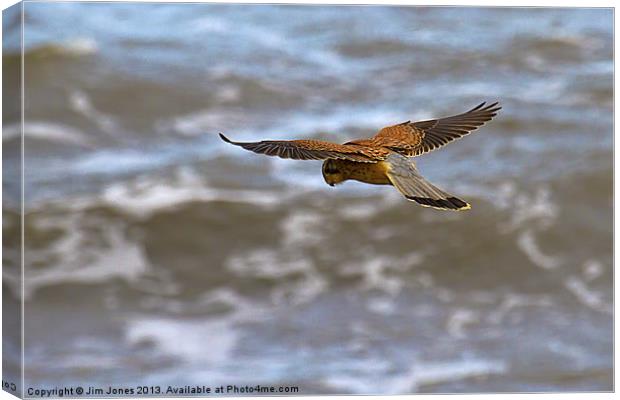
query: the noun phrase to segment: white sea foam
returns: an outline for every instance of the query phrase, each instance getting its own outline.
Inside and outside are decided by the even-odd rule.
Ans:
[[[585,262],[582,267],[582,273],[586,281],[591,281],[596,279],[602,275],[604,271],[604,265],[599,261],[594,259],[590,259]]]
[[[559,267],[563,261],[562,257],[545,254],[541,249],[536,239],[536,232],[547,229],[557,220],[559,213],[558,205],[552,201],[550,189],[544,187],[538,188],[534,194],[519,193],[514,185],[508,181],[498,187],[492,194],[494,203],[501,209],[512,210],[509,221],[499,224],[500,231],[507,232],[520,231],[518,234],[517,245],[530,260],[534,264],[544,269],[551,270]]]
[[[206,17],[198,20],[192,25],[197,32],[207,32],[239,37],[243,42],[251,42],[258,48],[263,48],[267,51],[274,50],[293,59],[316,65],[324,72],[336,73],[345,69],[346,65],[346,60],[330,48],[323,48],[315,46],[300,46],[293,42],[290,36],[286,33],[271,29],[266,29],[259,25],[246,25],[232,24],[228,21],[211,17]]]
[[[204,32],[225,33],[230,32],[231,26],[224,20],[212,17],[208,17],[204,16],[191,22],[190,27],[198,33]]]
[[[265,46],[280,49],[287,44],[287,39],[281,35],[272,30],[262,28],[258,26],[231,24],[230,21],[209,16],[210,17],[202,17],[192,22],[193,29],[198,32],[226,33],[227,35],[242,36],[249,40],[256,42]]]
[[[416,252],[412,252],[401,257],[378,256],[360,261],[354,261],[344,264],[341,269],[342,273],[348,275],[362,275],[362,280],[361,285],[362,289],[368,290],[375,289],[380,290],[392,296],[397,295],[401,290],[404,284],[403,279],[395,273],[406,271],[413,267],[422,263],[424,256],[420,253]]]
[[[229,108],[214,107],[173,118],[171,125],[174,130],[184,135],[193,136],[213,131],[214,132],[230,130],[234,131],[234,140],[249,141],[267,139],[290,139],[293,132],[295,137],[308,137],[317,132],[331,132],[342,140],[355,139],[346,134],[345,130],[351,127],[366,128],[373,134],[381,128],[392,123],[396,124],[413,117],[409,114],[407,116],[390,109],[374,108],[370,110],[363,108],[339,107],[327,112],[283,114],[278,120],[270,121],[269,127],[258,124],[254,120],[251,124],[247,116]],[[419,109],[414,117],[424,115]],[[277,125],[277,129],[270,128]]]
[[[74,128],[65,125],[44,121],[29,121],[24,124],[24,134],[27,139],[44,139],[50,141],[91,147],[93,144],[90,138],[84,133]],[[3,141],[5,141],[20,137],[22,134],[21,124],[13,124],[3,127]]]
[[[62,236],[43,250],[29,249],[26,255],[26,264],[31,265],[38,263],[50,263],[44,269],[32,268],[26,269],[24,288],[24,296],[29,297],[39,288],[60,283],[75,282],[95,283],[120,278],[131,282],[136,280],[148,270],[148,264],[140,246],[134,243],[123,234],[124,229],[113,222],[107,221],[99,226],[104,227],[103,236],[105,243],[99,246],[87,245],[84,236],[84,229],[91,224],[99,224],[93,221],[83,222],[78,215],[68,216],[64,215],[55,217],[42,217],[36,221],[40,228],[50,227],[57,228],[62,227],[65,232]]]
[[[434,282],[433,278],[431,274],[427,272],[419,272],[421,273],[416,274],[416,280],[419,285],[424,288],[430,288],[434,286]]]
[[[318,245],[325,237],[327,225],[330,221],[326,221],[323,215],[318,212],[303,211],[293,212],[290,215],[283,219],[280,225],[286,246],[298,246],[309,247]]]
[[[518,86],[514,92],[516,98],[522,101],[531,103],[532,99],[536,99],[536,102],[547,103],[563,103],[563,96],[567,91],[569,83],[565,78],[553,78],[545,77],[544,79],[536,80],[522,86]]]
[[[561,257],[544,254],[537,243],[533,230],[529,229],[519,235],[517,243],[519,247],[531,261],[535,265],[548,270],[559,268],[563,261]]]
[[[33,47],[28,46],[27,53],[38,51],[42,51],[45,54],[74,56],[84,56],[94,54],[99,50],[96,42],[94,39],[86,37],[74,37],[76,38],[69,39],[62,42],[52,43],[43,43]]]
[[[446,324],[446,329],[448,333],[452,336],[456,338],[462,338],[466,337],[465,328],[469,325],[479,321],[480,317],[479,312],[475,310],[461,308],[457,308],[450,316]]]
[[[513,182],[509,181],[505,181],[500,183],[496,187],[492,188],[478,188],[477,193],[481,195],[486,192],[491,198],[493,204],[501,210],[505,210],[511,208],[515,198],[517,197],[517,190],[516,186]]]
[[[170,128],[184,136],[196,136],[205,134],[205,132],[223,132],[234,131],[235,135],[247,129],[246,126],[249,125],[248,117],[228,107],[213,107],[208,109],[196,111],[191,113],[173,118],[170,122],[163,124],[159,129],[165,130]]]
[[[346,135],[345,129],[352,127],[368,129],[373,136],[378,130],[387,125],[400,123],[408,119],[422,114],[421,110],[416,110],[416,115],[412,116],[408,113],[406,117],[392,109],[380,108],[380,107],[368,109],[366,108],[360,109],[348,107],[337,107],[328,113],[322,112],[311,115],[304,113],[288,116],[283,123],[285,126],[281,132],[291,132],[310,133],[319,131],[332,132],[339,135],[343,139],[348,140],[355,139]]]
[[[500,360],[468,359],[459,359],[451,361],[437,362],[429,362],[417,360],[412,360],[413,367],[402,373],[393,373],[391,365],[382,360],[373,359],[363,361],[365,366],[364,371],[355,375],[351,374],[341,374],[337,377],[326,378],[325,383],[331,387],[360,394],[372,394],[376,393],[387,394],[398,394],[416,392],[423,386],[459,381],[467,378],[503,374],[509,370],[506,363]]]
[[[245,254],[237,254],[229,259],[225,265],[228,269],[240,275],[273,278],[283,277],[293,274],[303,276],[285,285],[276,286],[271,293],[271,297],[275,304],[285,303],[292,304],[300,304],[310,301],[325,290],[328,284],[327,279],[318,272],[311,259],[303,258],[298,255],[305,249],[314,247],[321,243],[325,236],[324,230],[326,226],[324,218],[318,213],[301,211],[292,213],[282,220],[281,227],[283,240],[282,249],[263,249],[253,250]]]
[[[420,387],[426,385],[434,385],[446,382],[453,382],[473,377],[487,376],[501,374],[507,372],[508,368],[505,362],[498,360],[471,359],[467,360],[460,360],[441,362],[429,362],[419,363],[413,366],[409,372],[400,376],[394,377],[389,386],[391,393],[405,393],[409,391],[415,391]]]
[[[234,358],[232,355],[240,338],[240,331],[236,325],[263,319],[269,310],[254,300],[247,299],[228,288],[219,288],[205,293],[199,298],[199,303],[205,308],[212,304],[217,303],[228,305],[231,311],[224,315],[220,315],[216,318],[205,317],[181,319],[175,318],[140,316],[134,316],[126,322],[126,339],[130,345],[136,345],[144,342],[153,343],[159,353],[173,357],[185,364],[194,365],[201,371],[209,372],[211,367],[221,370],[223,364],[230,364]],[[197,378],[205,379],[205,374],[199,373]]]
[[[226,268],[243,277],[274,278],[286,277],[293,274],[302,276],[292,281],[287,281],[286,284],[276,286],[271,293],[271,298],[274,304],[300,304],[305,303],[315,298],[327,288],[328,284],[327,279],[318,272],[310,260],[299,257],[299,250],[297,246],[292,248],[296,250],[289,251],[291,247],[287,245],[285,250],[262,249],[250,251],[249,253],[235,255],[226,261]]]
[[[498,324],[502,323],[505,317],[516,308],[529,307],[547,307],[552,305],[551,295],[539,295],[539,296],[528,294],[529,295],[514,293],[506,293],[501,301],[494,310],[487,315],[487,319],[494,324]]]
[[[578,277],[573,275],[566,278],[564,284],[567,289],[574,295],[575,295],[580,302],[590,308],[599,312],[609,314],[613,314],[613,305],[606,302],[602,294],[595,290],[590,288],[583,280]]]
[[[562,357],[566,357],[570,359],[571,364],[574,364],[575,369],[581,369],[588,362],[589,358],[589,352],[587,348],[582,348],[576,345],[570,343],[566,343],[559,340],[555,338],[550,338],[548,344],[548,348],[554,352]]]
[[[102,131],[114,134],[118,134],[120,130],[118,125],[112,117],[97,110],[93,105],[90,99],[86,93],[80,90],[75,90],[70,93],[69,100],[69,104],[71,108],[94,122]]]
[[[237,101],[241,98],[241,91],[239,87],[235,85],[229,84],[223,84],[216,93],[216,97],[219,101],[223,103],[227,103]]]
[[[313,300],[327,289],[328,285],[328,280],[315,270],[307,270],[304,275],[303,279],[299,279],[294,282],[278,286],[272,291],[271,298],[275,305],[298,305],[307,303]]]
[[[157,210],[168,208],[190,201],[223,201],[246,202],[259,205],[268,206],[276,205],[281,201],[281,197],[269,192],[254,190],[239,190],[215,189],[210,187],[196,174],[186,169],[179,169],[178,174],[178,179],[172,184],[148,177],[142,177],[131,183],[115,184],[108,187],[102,194],[103,202],[108,203],[122,209],[130,212],[135,215],[145,217]]]
[[[101,150],[76,159],[64,166],[74,171],[78,171],[82,174],[90,174],[113,175],[144,170],[158,166],[164,162],[163,158],[152,155],[146,158],[143,152],[135,150]]]
[[[91,38],[79,37],[62,43],[61,48],[65,53],[73,55],[88,55],[96,53],[98,51],[98,47],[96,41]]]
[[[374,289],[380,289],[392,295],[396,295],[401,291],[403,284],[401,279],[387,272],[391,267],[393,261],[385,257],[376,257],[376,258],[358,263],[349,263],[342,268],[342,272],[350,274],[361,274],[363,278],[362,288],[367,290]]]
[[[377,213],[381,206],[374,202],[358,203],[351,203],[345,207],[341,208],[339,211],[342,217],[346,219],[355,220],[362,220],[367,219],[371,217]]]
[[[396,306],[392,300],[388,298],[380,297],[373,297],[367,301],[367,307],[369,311],[379,314],[384,315],[389,315],[393,314],[396,310]]]
[[[145,342],[154,344],[159,352],[179,359],[185,363],[215,365],[228,361],[239,338],[239,332],[231,326],[230,322],[226,320],[178,320],[180,319],[135,317],[127,323],[126,337],[129,345],[135,345]],[[196,349],[203,349],[201,352]]]
[[[522,227],[525,222],[535,221],[539,228],[547,228],[556,220],[559,214],[557,203],[552,200],[550,189],[542,187],[537,189],[533,195],[529,195],[524,193],[516,196],[513,200],[513,207],[514,211],[509,225],[513,228]]]
[[[271,208],[289,200],[298,194],[293,192],[277,193],[270,191],[253,190],[221,189],[212,187],[197,173],[186,167],[180,167],[176,169],[176,178],[166,178],[149,175],[141,175],[129,181],[110,184],[103,189],[101,193],[89,195],[73,196],[70,202],[63,200],[50,200],[43,198],[29,204],[29,209],[34,210],[50,207],[69,208],[75,211],[84,210],[97,205],[107,205],[122,210],[139,218],[146,218],[158,211],[195,201],[207,202],[218,201],[251,204],[267,208]]]
[[[73,351],[62,357],[55,358],[53,362],[55,367],[60,370],[65,369],[77,369],[84,372],[100,373],[104,370],[110,370],[118,367],[119,360],[117,355],[103,353],[99,348],[97,350],[88,352],[80,351]],[[45,366],[49,365],[49,357],[46,357],[47,359],[39,361]],[[31,364],[29,368],[34,368]]]
[[[285,256],[282,252],[270,249],[254,250],[244,255],[236,255],[230,258],[226,264],[227,269],[245,277],[265,277],[274,278],[286,276],[295,273],[307,271],[312,268],[312,263],[306,259],[300,258],[290,258]]]

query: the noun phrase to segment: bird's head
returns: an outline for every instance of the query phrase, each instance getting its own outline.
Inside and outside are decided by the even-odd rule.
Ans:
[[[341,168],[339,168],[337,161],[332,159],[328,159],[323,162],[322,168],[322,174],[326,183],[331,186],[338,184],[346,180],[346,179]]]

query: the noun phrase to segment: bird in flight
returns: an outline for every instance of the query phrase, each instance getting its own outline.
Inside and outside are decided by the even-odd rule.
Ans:
[[[502,107],[496,102],[488,105],[484,102],[464,113],[443,118],[414,122],[408,121],[381,129],[374,137],[366,139],[357,139],[341,144],[318,140],[268,140],[257,142],[235,142],[220,133],[220,137],[226,142],[260,154],[298,160],[325,160],[322,166],[322,172],[325,182],[331,186],[350,180],[355,180],[369,184],[392,185],[409,200],[416,202],[423,206],[446,210],[466,210],[471,208],[468,203],[440,189],[429,182],[419,173],[413,161],[414,157],[432,151],[468,134],[492,119]]]

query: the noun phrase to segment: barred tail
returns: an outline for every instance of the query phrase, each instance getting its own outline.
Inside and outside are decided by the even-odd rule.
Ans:
[[[398,154],[392,154],[386,160],[390,166],[387,174],[392,184],[409,200],[414,201],[423,206],[430,207],[438,209],[458,211],[470,209],[470,205],[464,201],[438,188],[429,182],[420,175],[412,161]]]

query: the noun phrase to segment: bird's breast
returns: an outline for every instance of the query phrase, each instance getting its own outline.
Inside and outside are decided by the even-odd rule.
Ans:
[[[355,163],[349,164],[348,178],[362,182],[371,184],[386,185],[390,185],[391,183],[387,175],[387,170],[388,166],[386,162],[381,161],[376,163]]]

